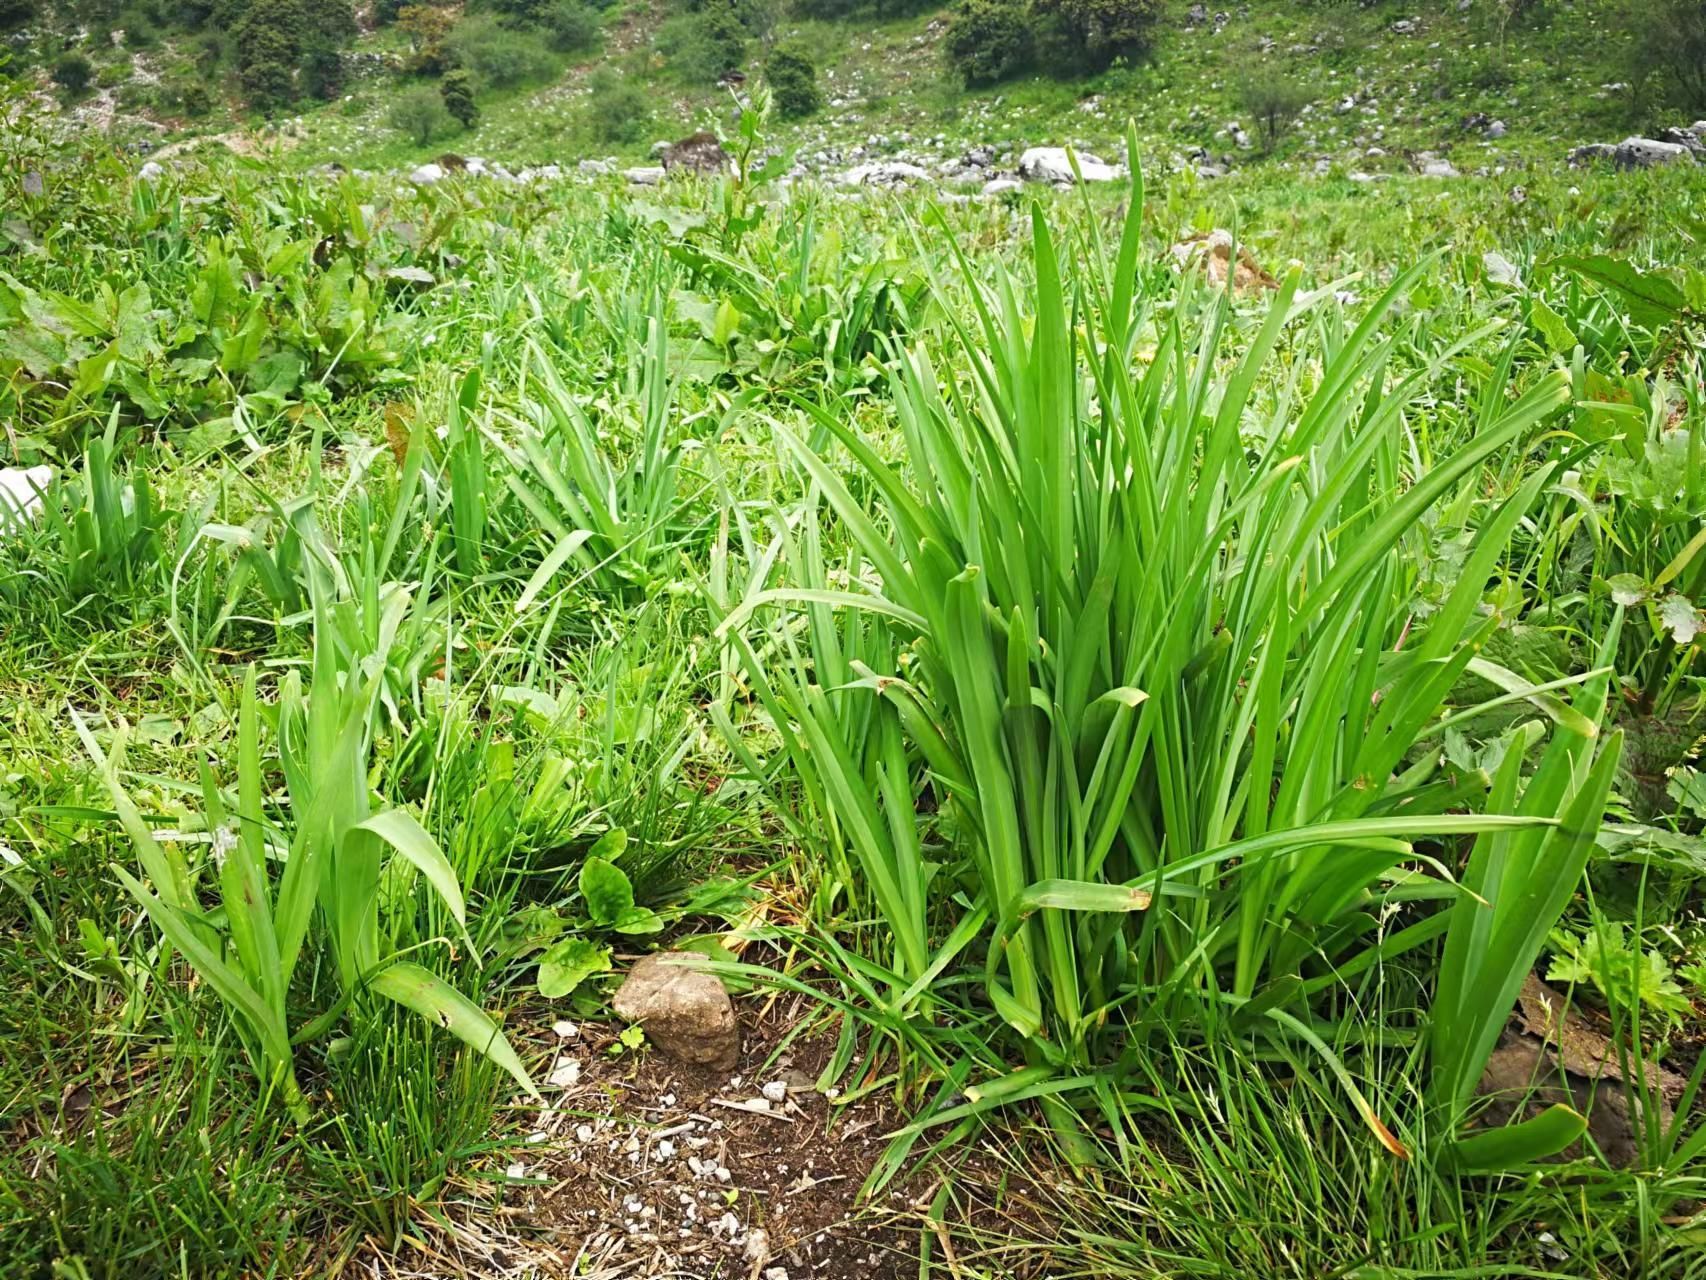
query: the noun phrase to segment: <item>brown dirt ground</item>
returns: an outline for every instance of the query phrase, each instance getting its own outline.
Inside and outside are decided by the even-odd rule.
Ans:
[[[521,1034],[544,1058],[541,1079],[572,1061],[580,1065],[572,1085],[546,1090],[547,1106],[517,1113],[527,1141],[475,1175],[466,1198],[451,1201],[411,1256],[360,1254],[351,1273],[380,1277],[500,1276],[528,1280],[615,1280],[619,1277],[767,1280],[891,1280],[918,1276],[921,1242],[944,1265],[954,1248],[948,1226],[1000,1224],[1035,1216],[1029,1197],[1009,1166],[974,1147],[962,1149],[952,1166],[915,1167],[871,1200],[860,1197],[862,1185],[902,1119],[886,1096],[870,1095],[848,1104],[834,1101],[815,1087],[835,1038],[816,1032],[785,1044],[789,1031],[815,1011],[804,998],[759,996],[736,1000],[742,1035],[741,1064],[728,1075],[677,1065],[654,1051],[610,1053],[621,1026],[584,1022],[573,1039],[558,1039],[547,1021]],[[933,1224],[929,1205],[946,1178],[955,1192],[950,1224]],[[786,1100],[762,1112],[749,1109],[766,1085],[787,1085]],[[491,1179],[510,1175],[496,1204]]]

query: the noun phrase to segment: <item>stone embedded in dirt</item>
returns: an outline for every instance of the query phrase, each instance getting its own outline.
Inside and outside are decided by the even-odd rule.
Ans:
[[[1213,284],[1224,285],[1231,271],[1235,290],[1278,289],[1278,281],[1259,264],[1247,246],[1238,244],[1236,268],[1232,266],[1233,240],[1230,232],[1218,228],[1210,232],[1193,236],[1172,246],[1172,255],[1183,267],[1200,263]]]
[[[1476,1092],[1491,1103],[1480,1122],[1489,1128],[1536,1116],[1550,1106],[1561,1104],[1580,1112],[1588,1122],[1588,1136],[1613,1167],[1632,1167],[1641,1157],[1642,1100],[1627,1088],[1612,1044],[1565,1004],[1562,996],[1530,974],[1522,989],[1514,1026],[1503,1034],[1488,1062]],[[1646,1074],[1662,1127],[1672,1123],[1672,1100],[1686,1087],[1686,1080],[1649,1063]],[[1576,1143],[1552,1160],[1564,1161],[1581,1156],[1582,1143]]]
[[[692,953],[674,951],[651,954],[634,965],[611,1003],[616,1014],[642,1026],[647,1036],[663,1054],[681,1063],[724,1071],[733,1069],[739,1058],[739,1030],[731,1001],[720,979],[702,969],[702,959]]]

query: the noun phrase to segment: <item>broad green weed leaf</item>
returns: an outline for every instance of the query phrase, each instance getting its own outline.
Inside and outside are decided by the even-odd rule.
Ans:
[[[598,973],[609,971],[611,967],[611,949],[578,937],[569,937],[557,942],[540,958],[537,984],[541,995],[551,999],[563,998],[570,994],[586,979]]]

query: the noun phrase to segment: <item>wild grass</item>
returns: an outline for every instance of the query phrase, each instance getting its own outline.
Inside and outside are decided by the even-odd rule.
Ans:
[[[532,1073],[536,1023],[605,1016],[610,978],[595,969],[555,1002],[539,996],[541,952],[562,940],[638,951],[681,934],[751,943],[725,971],[811,996],[836,1039],[825,1079],[849,1102],[891,1092],[907,1120],[870,1181],[992,1142],[1050,1198],[1024,1242],[960,1236],[963,1273],[997,1275],[1028,1246],[1069,1274],[1688,1274],[1705,1141],[1686,1035],[1645,1035],[1616,976],[1573,997],[1632,1059],[1665,1058],[1693,1083],[1668,1123],[1647,1106],[1631,1170],[1581,1146],[1573,1112],[1480,1129],[1476,1085],[1525,975],[1546,966],[1553,931],[1614,923],[1685,976],[1701,958],[1697,655],[1699,377],[1696,311],[1642,309],[1595,253],[1696,298],[1700,271],[1682,264],[1705,191],[1697,175],[1533,175],[1520,207],[1492,191],[1274,183],[1229,197],[1170,180],[1124,196],[958,204],[775,193],[756,168],[729,187],[622,196],[581,186],[508,191],[461,179],[418,193],[352,175],[307,182],[208,164],[142,186],[96,157],[85,181],[17,204],[55,249],[5,262],[0,397],[11,463],[56,467],[42,518],[0,538],[0,1035],[0,1228],[28,1272],[308,1274],[366,1248],[405,1251],[455,1188],[497,1169]],[[1255,297],[1178,270],[1166,248],[1191,229],[1230,224],[1279,277]],[[632,917],[599,909],[582,873],[596,856],[633,891]],[[1490,280],[1480,253],[1499,246],[1521,283]]]

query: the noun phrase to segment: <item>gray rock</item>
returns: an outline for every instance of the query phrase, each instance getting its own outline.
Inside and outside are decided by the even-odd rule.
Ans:
[[[1410,35],[1415,34],[1419,26],[1418,20],[1413,19],[1402,19],[1391,23],[1391,29],[1395,34],[1404,35]]]
[[[1690,148],[1682,144],[1635,137],[1630,137],[1616,147],[1613,159],[1617,166],[1624,169],[1657,167],[1677,163],[1692,164],[1695,159]]]
[[[439,165],[435,163],[427,163],[417,167],[409,174],[409,181],[418,186],[424,186],[433,185],[443,180],[446,175],[445,170]]]
[[[1690,126],[1666,128],[1659,133],[1658,140],[1685,147],[1696,155],[1706,154],[1706,121],[1700,121]]]
[[[842,173],[836,180],[843,185],[892,187],[905,185],[913,182],[929,180],[930,174],[920,166],[901,161],[878,161],[858,165]]]
[[[607,175],[613,172],[614,168],[608,161],[596,159],[581,159],[576,166],[579,173],[589,176],[600,176]]]
[[[1587,164],[1612,162],[1616,157],[1618,148],[1614,144],[1592,143],[1576,147],[1569,152],[1567,159],[1570,167],[1579,167]]]
[[[1420,171],[1422,176],[1434,178],[1454,178],[1460,176],[1459,171],[1448,160],[1440,158],[1431,158],[1423,161]]]
[[[662,166],[640,166],[623,169],[620,174],[630,185],[641,186],[655,186],[662,182],[666,171]]]
[[[983,185],[981,193],[986,196],[995,196],[1021,190],[1024,184],[1016,179],[1003,177],[990,180]]]
[[[150,160],[142,165],[137,175],[144,182],[152,182],[164,175],[164,167],[157,162]]]
[[[1029,181],[1070,184],[1075,180],[1065,147],[1034,147],[1026,150],[1020,157],[1018,168],[1020,176]],[[1080,152],[1076,155],[1080,173],[1085,182],[1116,181],[1121,175],[1120,171],[1087,152]]]
[[[640,1024],[649,1040],[666,1056],[681,1063],[724,1071],[733,1070],[739,1059],[739,1030],[732,1003],[720,979],[702,969],[703,958],[687,951],[657,952],[636,963],[613,998],[612,1009],[621,1017]]]
[[[1484,131],[1484,137],[1495,140],[1506,136],[1508,126],[1501,120],[1493,120]]]
[[[1192,3],[1185,17],[1185,24],[1189,29],[1205,25],[1209,20],[1209,14],[1205,3]]]

